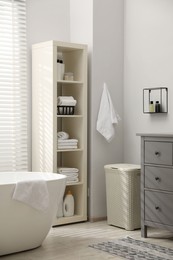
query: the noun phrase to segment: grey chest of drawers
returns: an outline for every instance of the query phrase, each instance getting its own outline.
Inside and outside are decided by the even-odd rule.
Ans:
[[[136,134],[141,137],[141,237],[147,237],[147,226],[162,228],[173,231],[173,134]]]

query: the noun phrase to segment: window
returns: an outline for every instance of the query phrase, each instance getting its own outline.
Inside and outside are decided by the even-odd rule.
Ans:
[[[0,171],[27,171],[28,167],[27,135],[27,61],[26,34],[26,5],[25,0],[0,0]]]

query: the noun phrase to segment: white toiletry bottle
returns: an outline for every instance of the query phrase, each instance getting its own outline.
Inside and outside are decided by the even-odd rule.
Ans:
[[[69,190],[65,197],[63,205],[63,213],[64,217],[69,217],[74,215],[74,198],[70,190]]]

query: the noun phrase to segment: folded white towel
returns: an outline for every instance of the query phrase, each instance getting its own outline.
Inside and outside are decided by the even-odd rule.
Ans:
[[[62,173],[69,178],[73,178],[78,177],[79,174],[76,172],[77,173],[73,172],[75,173],[71,172],[72,173]]]
[[[78,143],[78,140],[76,139],[67,139],[63,140],[59,139],[57,140],[59,144],[60,143],[63,144],[68,143],[66,144],[71,143],[76,143],[74,144]]]
[[[66,100],[62,100],[62,101],[58,103],[58,106],[75,106],[77,102],[76,100],[70,101]]]
[[[58,139],[61,140],[67,140],[69,138],[69,134],[68,133],[63,131],[59,131],[57,134]]]
[[[104,83],[102,96],[101,99],[99,111],[98,115],[97,124],[96,128],[98,132],[103,135],[108,142],[110,142],[114,136],[115,132],[114,128],[114,124],[117,124],[120,119],[119,115],[115,113],[115,112],[111,98],[109,92],[107,88],[106,83]]]
[[[65,147],[63,148],[70,147],[75,147],[73,146],[77,147],[77,144],[70,143],[68,144],[58,144],[58,147]]]
[[[42,180],[35,180],[21,181],[16,183],[16,184],[12,199],[17,200],[26,204],[38,210],[44,211],[48,208],[49,204],[49,195],[46,181]]]
[[[76,168],[66,167],[58,167],[57,170],[58,172],[64,174],[62,173],[66,173],[71,172],[69,173],[73,172],[77,172],[80,170]]]
[[[74,183],[79,182],[79,178],[67,178],[67,184],[72,183]]]
[[[58,145],[58,149],[63,149],[61,150],[66,149],[77,149],[77,145]]]
[[[76,149],[77,147],[78,140],[76,139],[70,139],[64,140],[58,139],[57,142],[58,149]]]
[[[57,99],[57,105],[60,106],[75,106],[77,102],[72,96],[59,96]]]
[[[57,102],[60,100],[70,100],[70,101],[74,100],[73,96],[58,96],[57,98]]]

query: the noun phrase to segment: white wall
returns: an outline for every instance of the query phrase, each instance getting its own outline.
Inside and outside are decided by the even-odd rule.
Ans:
[[[95,220],[107,216],[106,207],[106,199],[105,182],[104,165],[111,163],[122,162],[123,158],[122,144],[123,140],[123,131],[122,120],[116,130],[116,136],[109,145],[105,140],[96,130],[96,124],[100,101],[103,88],[103,82],[107,82],[114,105],[121,117],[123,117],[123,0],[97,0],[93,1],[71,0],[70,5],[71,41],[86,43],[89,45],[89,65],[89,94],[88,105],[89,109],[88,122],[89,126],[88,147],[89,148],[88,159],[89,162],[88,169],[90,193],[89,204],[90,205],[89,212],[90,220]]]
[[[28,24],[27,28],[28,36],[28,42],[30,45],[34,43],[50,40],[57,40],[68,41],[70,37],[70,26],[69,21],[70,23],[69,10],[69,0],[31,0],[27,1],[27,14]]]
[[[31,110],[31,52],[32,44],[44,41],[53,40],[65,41],[69,41],[70,37],[70,27],[69,4],[69,0],[28,0],[27,3],[27,36],[28,58],[28,101],[29,99],[28,106],[28,119],[29,123],[28,128],[29,137],[28,139],[30,168],[31,170]]]
[[[173,104],[172,100],[173,94],[173,16],[173,0],[125,0],[125,18],[124,35],[125,39],[124,56],[124,158],[125,162],[134,163],[140,163],[140,138],[136,137],[136,133],[143,132],[172,132],[173,126]],[[143,114],[143,88],[150,87],[156,87],[158,86],[164,86],[168,87],[169,108],[168,106],[169,113],[166,115],[161,114],[157,115],[153,115]]]
[[[71,42],[87,44],[89,49],[89,54],[90,54],[92,50],[93,34],[93,1],[91,0],[84,1],[80,0],[70,0],[70,40]]]

